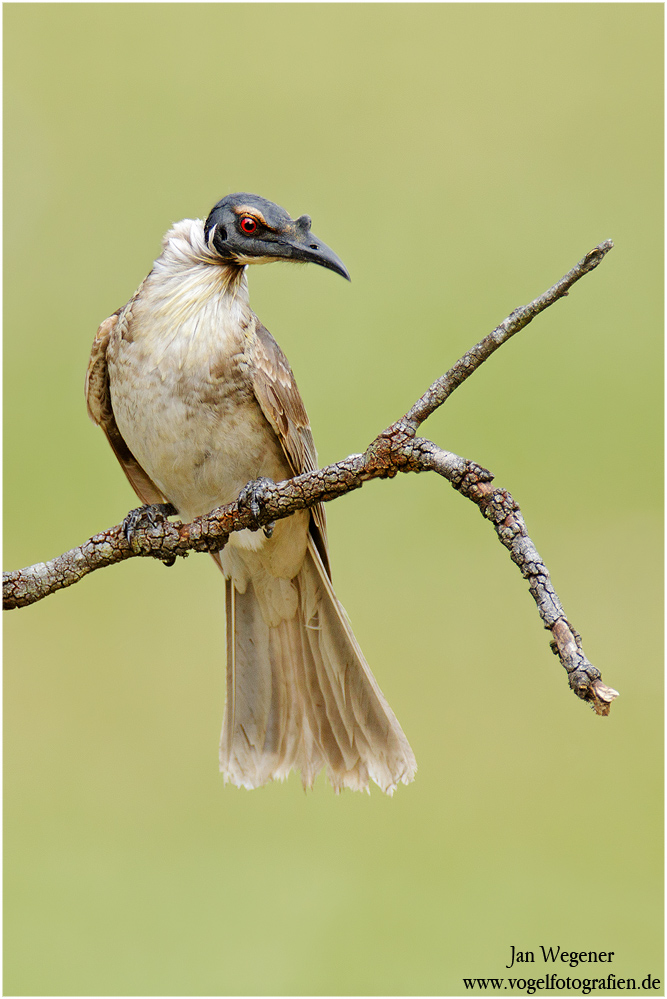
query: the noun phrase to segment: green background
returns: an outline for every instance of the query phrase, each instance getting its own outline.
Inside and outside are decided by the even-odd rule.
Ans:
[[[251,304],[289,356],[309,410],[322,464],[361,450],[461,354],[509,313],[547,288],[598,242],[611,236],[617,244],[602,266],[490,360],[423,428],[440,445],[488,466],[516,499],[589,656],[621,695],[608,719],[598,718],[571,694],[522,579],[479,512],[434,475],[370,484],[328,507],[334,578],[358,638],[418,757],[418,778],[393,796],[334,794],[323,779],[306,795],[297,778],[250,793],[224,786],[216,765],[224,680],[223,589],[211,561],[195,555],[170,570],[140,559],[103,572],[33,607],[5,615],[6,994],[460,994],[463,976],[505,975],[510,947],[613,950],[616,976],[662,977],[661,552],[662,6],[645,4],[426,5],[12,4],[5,6],[5,564],[9,569],[50,558],[120,520],[136,502],[103,436],[86,416],[82,380],[97,324],[129,298],[159,252],[162,234],[177,218],[202,216],[226,192],[250,190],[313,218],[313,230],[339,253],[354,276],[351,286],[321,268],[271,266],[250,271]]]

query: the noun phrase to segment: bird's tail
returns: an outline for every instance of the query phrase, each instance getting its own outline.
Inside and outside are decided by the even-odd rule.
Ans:
[[[274,778],[284,779],[292,768],[300,769],[304,786],[310,787],[322,767],[335,789],[367,790],[369,778],[390,795],[399,782],[408,783],[415,777],[416,762],[408,741],[368,667],[314,545],[310,542],[302,569],[292,581],[271,579],[264,585],[256,573],[241,593],[230,578],[226,580],[227,614],[227,696],[220,751],[220,767],[226,779],[240,787],[255,788]],[[279,585],[280,593],[269,591]]]

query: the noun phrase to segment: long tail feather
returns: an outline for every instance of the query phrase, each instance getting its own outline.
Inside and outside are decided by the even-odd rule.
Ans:
[[[264,607],[270,583],[251,574],[243,593],[227,580],[228,667],[227,696],[220,751],[220,766],[226,778],[237,785],[253,789],[275,778],[284,779],[292,768],[300,769],[304,785],[310,787],[322,767],[336,790],[346,787],[366,791],[370,778],[390,795],[399,782],[408,783],[415,777],[416,762],[406,738],[365,661],[343,609],[337,599],[315,546],[311,541],[302,568],[291,584],[299,600],[283,599],[284,615],[276,624],[276,608],[281,606],[281,594],[272,593],[270,608]]]

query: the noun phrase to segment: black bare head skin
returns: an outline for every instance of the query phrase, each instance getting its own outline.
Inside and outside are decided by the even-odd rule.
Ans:
[[[212,209],[205,223],[204,231],[207,244],[222,261],[241,265],[279,260],[289,260],[315,263],[332,270],[350,280],[349,274],[343,263],[329,247],[311,233],[311,218],[305,214],[293,221],[283,208],[261,197],[248,193],[238,193],[225,196]]]

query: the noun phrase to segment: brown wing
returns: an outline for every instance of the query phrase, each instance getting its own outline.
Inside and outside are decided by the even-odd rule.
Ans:
[[[112,408],[106,354],[110,337],[118,320],[119,311],[104,321],[99,328],[93,344],[85,381],[85,390],[88,412],[94,423],[102,427],[132,487],[144,504],[165,503],[164,497],[137,461],[124,440],[117,426]]]
[[[265,327],[257,320],[250,360],[250,369],[255,395],[265,416],[277,434],[294,475],[317,469],[317,454],[307,414],[288,361],[277,343]],[[330,571],[326,533],[326,520],[322,503],[311,507],[311,534],[329,576]]]

